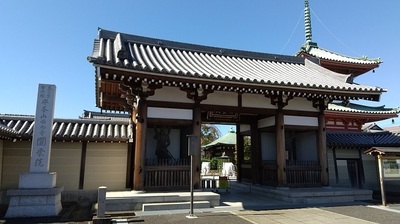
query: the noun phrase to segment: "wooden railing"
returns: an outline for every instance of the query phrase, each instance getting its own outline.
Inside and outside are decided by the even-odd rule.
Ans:
[[[146,160],[146,164],[144,176],[144,186],[145,190],[178,190],[189,189],[190,181],[190,159],[181,159],[177,160],[171,159],[164,159],[162,160]]]
[[[289,187],[299,187],[316,186],[320,186],[321,184],[321,166],[320,166],[318,161],[286,161],[286,173],[287,183]]]
[[[273,186],[277,185],[278,180],[277,173],[277,164],[275,160],[264,160],[263,162],[262,160],[261,179],[261,184]]]
[[[241,180],[244,182],[252,182],[252,171],[251,164],[241,164],[241,168],[240,166],[241,172]]]

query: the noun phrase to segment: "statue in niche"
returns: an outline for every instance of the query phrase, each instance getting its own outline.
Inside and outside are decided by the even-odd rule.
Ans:
[[[168,150],[168,146],[170,145],[170,137],[169,139],[170,131],[171,131],[169,127],[162,127],[158,128],[156,127],[154,128],[155,132],[154,138],[157,142],[156,151],[155,153],[158,159],[171,159],[173,158],[171,154]]]

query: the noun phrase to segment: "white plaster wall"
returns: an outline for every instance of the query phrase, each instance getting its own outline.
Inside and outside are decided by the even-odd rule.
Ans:
[[[338,175],[339,179],[338,180],[337,186],[343,187],[347,187],[351,188],[351,184],[348,172],[347,161],[348,160],[343,160],[337,159],[337,163]]]
[[[303,126],[318,127],[318,118],[316,117],[314,117],[298,116],[284,115],[284,124],[286,125]]]
[[[258,120],[258,125],[257,123],[258,128],[270,127],[275,125],[275,116],[272,116],[270,117]]]
[[[156,150],[157,142],[154,138],[155,134],[155,130],[153,128],[149,128],[147,129],[146,148],[146,159],[156,159],[156,155],[155,154]],[[180,130],[178,129],[171,129],[170,135],[170,145],[168,149],[174,158],[176,159],[180,158]]]
[[[86,161],[85,173],[84,182],[84,190],[94,190],[101,186],[107,186],[107,190],[125,190],[126,184],[126,177],[127,155],[127,143],[98,143],[90,142],[87,144]]]
[[[82,143],[78,142],[53,142],[52,145],[50,164],[50,170],[57,173],[57,186],[64,186],[64,190],[77,190],[79,187],[79,178],[80,172],[82,147]]]
[[[276,160],[276,138],[275,133],[261,133],[261,150],[262,160]]]
[[[317,147],[316,142],[317,144],[316,136],[316,132],[305,132],[303,133],[298,133],[297,132],[295,142],[296,140],[296,154],[297,160],[304,161],[318,161],[317,152]]]
[[[224,106],[238,106],[238,94],[236,93],[231,92],[215,91],[207,96],[207,99],[201,102],[201,104],[217,105]]]
[[[178,87],[163,87],[163,88],[155,90],[155,94],[152,96],[148,97],[148,101],[166,101],[171,102],[171,101],[175,102],[186,103],[193,103],[193,100],[187,98],[187,94],[185,91],[181,91]]]
[[[336,185],[336,181],[335,166],[335,162],[333,154],[333,152],[332,148],[327,148],[327,153],[328,169],[329,181],[329,185],[334,186]]]
[[[317,112],[320,111],[316,108],[312,106],[312,102],[306,99],[307,98],[296,97],[293,99],[289,100],[288,105],[283,108],[285,110],[293,110],[304,111]]]
[[[148,110],[148,118],[157,118],[172,119],[191,120],[192,120],[193,116],[193,111],[189,109],[181,109],[167,108],[153,107],[149,107]]]
[[[277,109],[277,106],[271,104],[271,100],[263,95],[257,94],[244,93],[243,95],[242,93],[242,105],[243,107],[258,108],[273,109]]]
[[[2,181],[1,190],[7,190],[13,188],[18,188],[19,180],[20,173],[25,172],[29,172],[30,160],[31,142],[25,141],[12,142],[10,141],[3,141],[3,166]]]
[[[364,172],[365,182],[365,188],[367,189],[380,190],[379,180],[378,167],[377,160],[375,156],[368,155],[362,154],[362,160]]]
[[[359,159],[359,155],[358,150],[354,149],[348,149],[338,148],[340,149],[336,149],[336,158],[338,159],[342,158],[347,159],[352,158]]]

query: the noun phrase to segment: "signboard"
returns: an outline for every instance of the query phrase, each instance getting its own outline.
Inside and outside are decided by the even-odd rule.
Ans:
[[[56,86],[47,84],[39,84],[38,91],[37,102],[33,135],[31,150],[31,154],[30,173],[45,173],[49,172],[49,162],[52,139],[52,131],[55,102]]]

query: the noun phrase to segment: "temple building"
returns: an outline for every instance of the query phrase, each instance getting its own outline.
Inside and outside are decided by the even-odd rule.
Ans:
[[[53,139],[50,170],[58,173],[57,183],[65,187],[64,195],[71,191],[80,197],[89,197],[87,192],[96,192],[98,187],[106,185],[110,191],[121,190],[154,191],[188,190],[190,181],[190,160],[188,154],[188,135],[200,136],[201,124],[236,124],[236,151],[237,181],[265,186],[288,187],[308,187],[335,186],[374,189],[378,186],[375,158],[362,153],[370,146],[400,146],[399,134],[361,132],[361,127],[366,123],[396,117],[399,110],[382,107],[371,107],[355,104],[353,100],[379,101],[386,89],[354,83],[354,78],[378,67],[381,61],[377,60],[349,58],[320,48],[311,40],[311,22],[307,0],[305,10],[306,32],[306,43],[295,56],[272,54],[198,45],[135,35],[98,28],[98,36],[93,43],[93,51],[87,59],[94,68],[94,92],[97,106],[102,112],[85,111],[79,119],[54,119],[52,135]],[[3,204],[5,191],[17,187],[19,174],[29,169],[30,148],[34,123],[34,116],[0,114],[0,181],[2,194],[0,199]],[[194,188],[200,188],[201,153],[200,142],[194,159],[195,169]],[[249,159],[244,160],[244,138],[250,138],[251,154]]]

